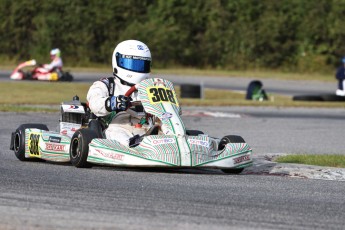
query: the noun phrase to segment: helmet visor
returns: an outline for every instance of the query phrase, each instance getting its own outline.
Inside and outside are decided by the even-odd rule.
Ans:
[[[130,55],[126,55],[118,53],[116,53],[116,61],[118,66],[124,69],[135,72],[142,73],[148,73],[150,72],[151,62],[151,58],[145,57],[136,56]]]

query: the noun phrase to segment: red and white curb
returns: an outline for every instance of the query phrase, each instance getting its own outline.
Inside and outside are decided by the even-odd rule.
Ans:
[[[197,117],[208,117],[225,118],[241,118],[242,116],[240,114],[232,113],[216,112],[206,111],[183,111],[182,114],[182,116]]]

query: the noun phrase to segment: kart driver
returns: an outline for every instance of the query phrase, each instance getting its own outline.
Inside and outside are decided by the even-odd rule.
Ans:
[[[34,70],[39,80],[55,80],[51,78],[53,78],[60,75],[62,70],[63,64],[61,57],[61,53],[60,49],[56,48],[55,48],[50,51],[50,55],[51,63],[49,64],[45,64],[38,67]],[[48,73],[53,73],[51,72],[56,72],[58,75],[55,76]]]
[[[44,68],[49,72],[53,71],[55,69],[59,69],[61,70],[63,66],[63,63],[61,57],[61,53],[60,49],[56,48],[54,50],[53,48],[50,52],[51,63],[49,64],[44,64],[43,67]]]
[[[137,101],[137,92],[133,93],[130,97],[123,96],[132,86],[150,77],[151,59],[151,54],[149,48],[142,42],[135,40],[126,40],[117,45],[113,52],[112,58],[113,76],[111,77],[101,79],[93,83],[87,94],[87,99],[91,112],[95,114],[98,117],[102,117],[105,122],[108,126],[105,131],[105,135],[107,139],[112,139],[116,140],[122,144],[128,146],[130,138],[136,135],[142,135],[147,131],[142,128],[137,126],[134,126],[140,122],[140,117],[137,117],[126,112],[129,106],[130,100]]]
[[[338,68],[335,76],[338,81],[338,89],[336,91],[336,95],[341,96],[345,96],[345,57],[343,57],[342,60],[343,65]]]

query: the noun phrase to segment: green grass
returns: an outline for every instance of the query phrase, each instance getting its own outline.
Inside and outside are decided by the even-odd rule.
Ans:
[[[81,101],[85,103],[87,92],[91,84],[87,83],[42,82],[36,81],[27,82],[24,81],[20,82],[0,82],[0,111],[45,111],[47,112],[54,111],[53,107],[39,106],[36,105],[49,105],[54,106],[58,109],[61,102],[72,100],[73,96],[78,95]],[[264,106],[287,107],[330,107],[328,108],[344,107],[344,103],[338,102],[315,102],[293,101],[291,97],[271,94],[268,101],[257,101],[245,100],[245,96],[244,92],[221,90],[217,90],[205,89],[203,99],[192,99],[178,98],[181,106]],[[179,94],[179,87],[176,87],[177,94],[179,98]]]
[[[199,76],[207,76],[230,77],[243,77],[263,79],[268,78],[284,80],[298,80],[319,81],[323,81],[327,82],[332,81],[336,82],[335,78],[334,76],[335,72],[325,73],[308,73],[286,72],[270,70],[250,70],[246,71],[226,70],[205,69],[185,68],[175,69],[153,69],[152,73],[161,74],[174,74],[178,75]]]
[[[85,101],[87,91],[91,84],[52,82],[29,81],[31,82],[22,81],[24,82],[0,82],[0,105],[7,104],[15,105],[30,104],[46,104],[51,105],[55,104],[58,105],[63,101],[67,101],[72,100],[73,96],[78,95],[80,99]]]
[[[323,166],[332,167],[345,168],[345,156],[343,155],[316,155],[302,154],[300,155],[289,155],[277,157],[274,161],[278,162],[279,163],[290,163],[301,164],[312,165]]]

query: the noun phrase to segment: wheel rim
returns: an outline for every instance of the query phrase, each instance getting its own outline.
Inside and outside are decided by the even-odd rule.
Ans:
[[[74,138],[72,141],[71,157],[74,159],[80,156],[79,146],[79,142],[78,138]]]
[[[21,141],[20,142],[21,137],[20,139],[20,133],[17,132],[15,136],[14,143],[14,151],[17,152],[18,152],[20,147]]]

